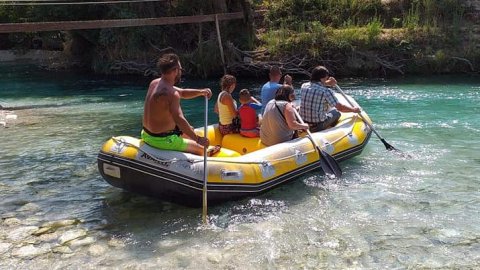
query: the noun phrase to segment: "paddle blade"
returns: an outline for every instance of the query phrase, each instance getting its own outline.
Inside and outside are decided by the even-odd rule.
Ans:
[[[401,156],[401,157],[408,158],[412,158],[412,156],[396,148],[389,144],[383,139],[381,139],[381,140],[388,151],[392,151]]]
[[[392,151],[394,151],[392,150],[398,151],[397,149],[388,143],[382,138],[381,140],[384,145],[385,146],[387,150]]]
[[[324,151],[317,147],[317,149],[320,155],[320,164],[322,168],[326,175],[330,177],[332,176],[337,177],[341,177],[342,175],[342,171],[337,161],[330,155]]]

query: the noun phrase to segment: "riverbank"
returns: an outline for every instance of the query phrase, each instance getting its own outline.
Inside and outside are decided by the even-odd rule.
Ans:
[[[425,52],[418,51],[412,54],[396,52],[398,48],[392,49],[383,48],[377,51],[346,48],[331,48],[325,53],[336,57],[325,60],[321,57],[315,57],[302,54],[294,55],[288,51],[283,54],[276,52],[267,54],[265,48],[260,48],[258,52],[244,52],[226,65],[227,72],[241,78],[265,78],[271,65],[281,66],[284,72],[299,77],[308,78],[311,68],[319,64],[327,66],[337,78],[354,77],[393,77],[409,75],[456,74],[463,74],[478,75],[480,70],[479,62],[465,57],[460,57],[456,54],[446,53],[442,48],[435,51]],[[147,64],[143,61],[134,59],[122,63],[117,61],[106,65],[107,67],[102,70],[93,71],[73,58],[68,53],[61,51],[31,50],[24,52],[18,52],[10,50],[0,50],[0,63],[5,62],[28,63],[36,65],[48,70],[94,73],[98,75],[127,75],[140,78],[151,78],[159,75],[155,63]],[[382,37],[385,43],[391,43],[393,39],[397,39],[398,45],[405,47],[413,47],[418,45],[398,39],[397,31],[384,31]],[[190,77],[199,77],[191,71],[191,62],[184,65],[187,72],[185,76]],[[216,72],[212,72],[199,76],[204,78],[217,78],[223,74]],[[290,44],[289,46],[301,48],[303,44]],[[151,55],[152,59],[157,56]],[[229,49],[234,50],[238,50],[234,48]]]
[[[336,77],[386,77],[408,75],[451,74],[465,73],[478,74],[480,70],[479,24],[480,0],[456,0],[435,2],[430,0],[407,1],[403,0],[386,0],[361,3],[357,1],[298,1],[291,0],[276,1],[206,1],[197,7],[204,14],[215,14],[230,11],[245,13],[244,20],[223,21],[216,28],[213,23],[197,23],[84,30],[9,34],[0,34],[0,49],[24,48],[25,53],[9,52],[0,56],[8,61],[34,60],[49,69],[68,69],[88,71],[98,74],[132,74],[145,77],[153,77],[158,75],[155,65],[157,57],[167,51],[179,54],[189,77],[216,78],[224,74],[224,70],[239,77],[263,77],[271,65],[280,65],[285,73],[307,75],[313,67],[320,64],[328,67]],[[199,15],[197,10],[192,10],[189,1],[155,2],[154,8],[147,3],[139,4],[137,9],[121,5],[114,8],[93,7],[89,9],[82,6],[75,11],[58,7],[59,13],[68,15],[64,20],[75,20],[123,18],[127,14],[133,18]],[[39,16],[43,20],[59,21],[59,17],[53,18],[43,10],[34,6],[28,11],[20,9],[10,10],[0,6],[0,13],[10,14],[7,22],[37,21]],[[28,51],[28,48],[63,49],[64,56],[59,58],[46,56],[40,51]],[[219,48],[220,35],[224,56]]]

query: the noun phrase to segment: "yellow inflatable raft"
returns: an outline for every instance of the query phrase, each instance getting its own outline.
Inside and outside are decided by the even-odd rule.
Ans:
[[[208,191],[208,205],[260,194],[288,181],[292,180],[309,171],[321,168],[319,164],[319,155],[309,138],[304,134],[294,140],[268,147],[262,144],[259,138],[247,138],[237,134],[222,136],[219,131],[217,125],[210,125],[207,135],[212,145],[222,145],[221,151],[216,155],[207,159]],[[129,191],[159,198],[167,201],[190,206],[201,206],[204,170],[204,157],[182,152],[160,150],[149,146],[139,139],[127,136],[118,136],[110,139],[104,144],[98,155],[98,167],[101,174],[107,182],[114,186]],[[343,113],[338,124],[333,128],[312,134],[313,138],[322,149],[339,161],[345,160],[361,153],[370,138],[371,130],[358,115],[351,113]],[[197,134],[203,136],[203,127],[196,129]],[[370,121],[364,112],[363,116]]]

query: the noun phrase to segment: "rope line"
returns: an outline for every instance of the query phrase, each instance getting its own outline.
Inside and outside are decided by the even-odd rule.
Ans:
[[[131,143],[127,142],[123,139],[119,139],[115,137],[111,138],[118,144],[123,144],[127,146],[130,146],[138,150],[147,155],[151,158],[159,162],[164,162],[171,163],[181,161],[185,161],[189,162],[193,164],[203,162],[203,160],[181,159],[176,159],[165,160],[159,159],[154,156],[146,151],[135,145]],[[220,160],[212,159],[208,162],[217,162],[235,164],[266,164],[269,162],[274,162],[286,160],[291,158],[297,156],[297,154],[287,156],[271,160],[263,161],[233,161],[222,159],[224,160]],[[341,140],[349,135],[353,133],[354,125],[352,125],[351,129],[342,136],[331,142],[329,142],[330,145],[334,145]],[[308,154],[317,151],[314,149],[301,153],[304,154]],[[350,121],[355,121],[358,117],[358,115],[354,115]],[[345,119],[344,121],[349,120]]]
[[[135,145],[131,143],[127,142],[123,139],[119,139],[115,137],[112,137],[112,141],[113,140],[118,144],[123,144],[134,148],[149,156],[151,158],[159,162],[166,163],[171,163],[181,161],[186,161],[194,164],[195,163],[199,163],[204,161],[202,160],[180,159],[171,159],[167,160],[159,159],[154,156],[146,151]],[[238,161],[222,160],[212,159],[208,161],[210,162],[217,162],[235,164],[265,164],[269,162],[273,162],[286,160],[296,156],[296,154],[292,155],[291,155],[280,158],[275,159],[266,161]],[[303,154],[307,154],[317,151],[313,149],[306,152],[302,152]]]

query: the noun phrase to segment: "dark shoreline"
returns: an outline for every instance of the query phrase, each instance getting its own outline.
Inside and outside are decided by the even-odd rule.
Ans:
[[[0,64],[13,65],[34,65],[42,69],[55,72],[63,72],[81,74],[88,74],[98,77],[103,77],[107,79],[115,79],[144,82],[145,83],[156,77],[152,75],[146,76],[145,73],[122,71],[107,73],[96,72],[86,67],[79,66],[69,60],[67,54],[61,51],[37,50],[30,50],[22,54],[16,52],[12,50],[0,50]],[[360,69],[355,72],[347,67],[343,70],[332,70],[332,75],[338,78],[400,78],[408,76],[456,75],[458,74],[476,76],[480,75],[479,70],[466,71],[465,67],[460,66],[458,69],[453,69],[446,72],[435,72],[430,69],[425,69],[420,72],[405,72],[402,74],[394,71],[386,72],[374,72]],[[268,78],[268,69],[265,67],[263,71],[253,70],[250,72],[245,70],[238,72],[227,67],[227,73],[232,74],[243,79],[261,79]],[[308,80],[309,76],[304,73],[297,73],[284,70],[284,72],[293,75],[298,79],[303,79]],[[209,74],[209,77],[203,79],[215,79],[220,78],[223,74]],[[190,79],[202,79],[202,78],[191,76],[188,69],[184,77]],[[148,75],[156,72],[156,68],[153,66],[146,69]],[[277,61],[281,67],[281,61]],[[329,67],[328,63],[323,64]],[[323,65],[320,61],[318,64]]]

